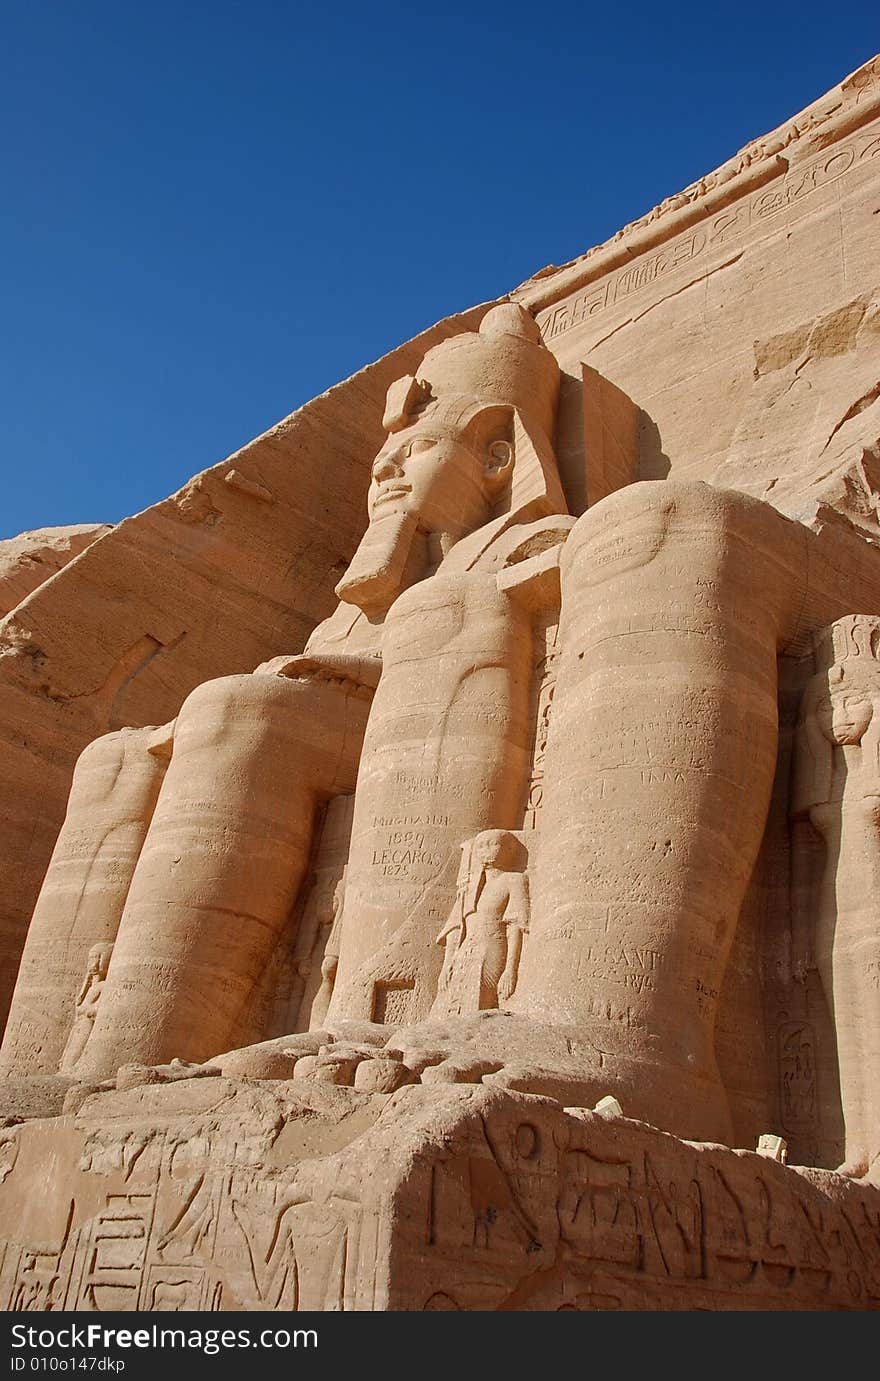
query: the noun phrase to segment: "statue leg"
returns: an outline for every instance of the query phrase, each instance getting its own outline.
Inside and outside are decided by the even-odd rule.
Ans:
[[[877,917],[880,892],[880,864],[877,859],[880,842],[880,802],[875,797],[848,799],[845,787],[843,802],[815,809],[810,816],[824,837],[827,855],[818,908],[815,956],[835,1030],[840,1094],[845,1133],[845,1157],[841,1169],[859,1176],[872,1167],[875,1180],[880,1169],[880,1097],[877,1072],[880,1067],[880,924]]]
[[[121,914],[166,769],[165,734],[161,729],[123,729],[94,740],[81,754],[74,773],[67,811],[29,928],[0,1057],[0,1074],[20,1077],[57,1072],[73,1022],[75,999],[85,974],[89,951],[95,943],[114,943]]]
[[[335,985],[338,966],[338,955],[329,955],[322,960],[320,972],[320,986],[311,1006],[310,1019],[309,1025],[313,1029],[320,1029],[326,1017]]]
[[[593,1033],[609,1083],[628,1113],[703,1139],[730,1136],[727,1106],[714,1058],[713,1027],[726,961],[746,888],[764,830],[777,759],[777,648],[790,635],[804,594],[804,530],[762,503],[700,484],[636,484],[601,502],[575,525],[564,554],[559,676],[547,753],[543,812],[532,869],[533,913],[512,1008],[549,1020],[586,1026]]]
[[[383,674],[373,705],[358,782],[341,930],[339,968],[328,1017],[399,1023],[424,1020],[434,1002],[443,955],[435,941],[454,901],[462,843],[485,828],[517,828],[521,822],[528,775],[530,740],[529,701],[533,664],[531,615],[499,590],[493,575],[473,574],[445,577],[441,574],[412,588],[399,599],[386,620],[383,641]]]
[[[369,702],[361,690],[341,681],[298,680],[260,674],[225,677],[202,685],[189,696],[177,719],[172,758],[130,890],[93,1032],[76,1072],[83,1078],[108,1078],[123,1062],[158,1063],[177,1057],[200,1061],[234,1047],[247,1027],[247,1010],[294,903],[308,859],[314,814],[320,799],[353,790]]]

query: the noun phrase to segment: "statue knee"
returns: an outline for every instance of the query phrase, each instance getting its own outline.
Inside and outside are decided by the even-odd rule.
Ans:
[[[92,740],[79,754],[76,770],[91,768],[93,763],[109,764],[122,761],[127,736],[133,731],[127,729],[118,729],[102,735]]]
[[[234,710],[259,710],[272,696],[282,678],[256,675],[252,673],[240,673],[216,678],[203,682],[192,691],[183,702],[178,718],[178,723],[189,717],[204,715],[225,715]]]
[[[226,676],[203,683],[192,692],[182,706],[175,725],[172,763],[186,755],[190,761],[226,763],[230,770],[245,762],[257,773],[296,769],[299,778],[333,794],[353,791],[370,700],[359,696],[339,682],[318,678],[292,678],[259,672]]]
[[[609,496],[583,514],[571,531],[561,559],[563,590],[594,588],[639,572],[638,587],[627,578],[620,593],[636,600],[647,597],[665,606],[689,597],[706,610],[733,603],[741,610],[758,605],[782,634],[803,584],[803,532],[799,525],[760,500],[698,481],[639,481]]]
[[[566,543],[564,564],[593,543],[614,540],[617,544],[633,542],[644,546],[647,560],[656,551],[657,545],[697,524],[702,528],[722,533],[736,522],[738,503],[744,496],[715,488],[701,481],[667,481],[641,481],[628,485],[603,499],[584,513],[574,526]]]
[[[174,737],[175,752],[183,748],[218,746],[228,741],[230,735],[251,733],[260,727],[277,724],[281,719],[307,709],[307,685],[276,676],[248,674],[234,674],[204,682],[194,689],[183,703],[176,721]]]

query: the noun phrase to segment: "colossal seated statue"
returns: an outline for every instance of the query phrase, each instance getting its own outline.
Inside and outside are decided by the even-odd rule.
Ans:
[[[552,451],[560,370],[525,310],[507,303],[488,311],[480,327],[429,350],[418,372],[388,390],[385,441],[371,468],[368,529],[337,591],[341,603],[301,652],[198,687],[169,727],[114,733],[87,748],[76,773],[68,813],[33,919],[2,1052],[4,1072],[49,1074],[59,1069],[87,956],[94,944],[114,945],[102,991],[75,1073],[84,1082],[111,1079],[121,1064],[202,1061],[279,1034],[265,1013],[281,1010],[272,976],[309,961],[287,1010],[287,1031],[361,1024],[408,1030],[424,1023],[481,1020],[494,1071],[539,1047],[574,1051],[581,1096],[614,1094],[629,1114],[689,1138],[731,1143],[732,1121],[714,1044],[719,997],[744,898],[763,839],[778,758],[778,658],[803,656],[814,633],[858,608],[880,609],[880,567],[869,559],[855,572],[841,556],[839,526],[813,531],[761,501],[697,482],[633,482],[575,518],[568,514]],[[483,899],[472,897],[470,941],[437,945],[455,907],[462,847],[486,836],[528,846],[528,883],[503,849],[484,859]],[[346,873],[340,913],[333,919],[334,879],[321,874],[324,922],[306,897],[324,822],[345,797],[351,835],[334,844]],[[859,1120],[860,1163],[877,1156],[877,1138]],[[544,798],[536,811],[530,790],[540,749]],[[821,792],[804,805],[820,830]],[[541,672],[554,665],[553,705]]]
[[[342,602],[298,657],[282,657],[247,675],[202,684],[185,702],[174,724],[157,730],[123,731],[92,744],[79,765],[66,820],[35,915],[5,1040],[4,1068],[48,1073],[57,1067],[66,1039],[67,1013],[92,944],[116,943],[100,1010],[78,1071],[102,1078],[124,1062],[206,1057],[253,1036],[254,998],[290,915],[308,865],[316,819],[329,800],[357,791],[334,1004],[367,1019],[379,1013],[386,998],[413,1017],[428,1013],[439,966],[434,941],[462,840],[487,826],[516,826],[528,757],[533,603],[553,582],[542,553],[569,528],[551,447],[560,371],[531,318],[517,306],[501,306],[488,314],[479,332],[456,337],[428,353],[416,378],[401,379],[389,391],[385,422],[389,437],[372,466],[369,528],[338,590]],[[387,966],[375,955],[399,927],[401,937]],[[502,581],[497,572],[533,549],[539,554]],[[409,850],[391,843],[398,835],[419,842]],[[109,894],[102,873],[111,868],[117,891]]]

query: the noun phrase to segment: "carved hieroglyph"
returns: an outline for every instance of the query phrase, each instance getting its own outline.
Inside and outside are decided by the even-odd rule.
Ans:
[[[865,1190],[842,1177],[794,1170],[754,1152],[688,1144],[637,1123],[490,1088],[403,1089],[386,1096],[300,1083],[243,1084],[212,1078],[90,1098],[77,1115],[15,1128],[1,1148],[0,1218],[15,1217],[0,1265],[0,1307],[7,1310],[154,1311],[541,1310],[864,1310],[880,1305],[880,1219]],[[334,1151],[315,1158],[303,1122]]]
[[[97,739],[80,758],[65,822],[34,914],[0,1060],[9,1115],[28,1124],[3,1140],[6,1206],[32,1195],[40,1156],[61,1167],[33,1238],[12,1221],[0,1280],[12,1307],[164,1308],[665,1308],[683,1281],[692,1307],[876,1308],[880,1199],[877,855],[880,538],[872,496],[879,431],[875,294],[772,337],[757,349],[757,389],[711,485],[692,467],[667,476],[657,424],[603,369],[602,340],[577,351],[601,312],[578,297],[563,328],[552,302],[591,283],[599,258],[531,285],[424,352],[388,387],[363,456],[368,525],[348,564],[334,573],[337,605],[299,651],[282,646],[254,671],[201,681],[164,728],[123,730]],[[801,135],[747,159],[632,232],[653,235],[668,215],[668,248],[605,276],[602,309],[612,313],[702,252],[690,219],[749,196],[746,233],[800,198],[768,169]],[[859,394],[823,442],[814,503],[783,478],[755,495],[767,409],[805,409],[799,378],[810,371],[812,409],[841,356]],[[857,88],[840,97],[851,124],[816,119],[823,140],[858,128],[852,168],[869,155]],[[819,191],[818,149],[798,149],[807,191]],[[580,502],[570,505],[572,464],[588,471]],[[711,416],[717,393],[707,378],[699,415]],[[784,1163],[791,1146],[809,1168]]]

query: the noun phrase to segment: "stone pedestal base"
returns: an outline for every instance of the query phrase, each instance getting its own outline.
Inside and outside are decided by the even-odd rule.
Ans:
[[[7,1310],[417,1311],[424,1310],[864,1310],[880,1308],[880,1189],[826,1171],[784,1166],[750,1152],[680,1140],[641,1123],[563,1107],[549,1098],[480,1085],[409,1085],[387,1095],[297,1079],[257,1082],[213,1076],[90,1094],[76,1114],[31,1119],[0,1132],[0,1228],[5,1243],[0,1268],[0,1308]]]

